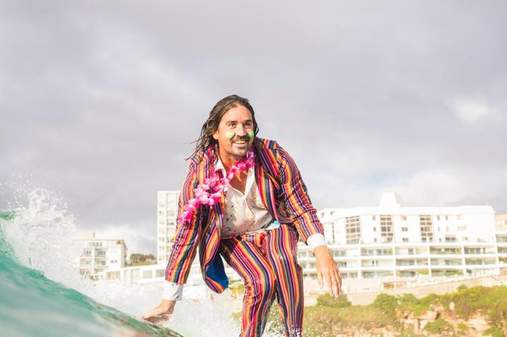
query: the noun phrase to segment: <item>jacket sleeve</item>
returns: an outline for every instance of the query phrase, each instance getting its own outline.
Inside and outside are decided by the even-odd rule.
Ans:
[[[190,222],[182,223],[178,220],[176,230],[175,236],[170,256],[165,271],[165,280],[179,284],[184,284],[188,277],[192,263],[195,257],[198,244],[201,236],[200,215],[200,209],[198,209]],[[194,197],[194,190],[198,184],[196,165],[190,167],[184,183],[180,192],[178,203],[178,219],[184,208],[188,201]]]
[[[324,234],[323,226],[317,216],[317,211],[313,206],[309,197],[306,186],[303,181],[300,172],[291,156],[282,147],[278,145],[277,158],[279,166],[279,174],[282,196],[286,209],[291,217],[294,224],[298,232],[300,239],[306,243],[308,238],[312,235],[317,234]]]

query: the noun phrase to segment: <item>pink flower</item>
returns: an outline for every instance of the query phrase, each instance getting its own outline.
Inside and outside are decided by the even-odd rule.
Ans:
[[[195,198],[190,199],[184,207],[184,210],[179,217],[179,221],[184,222],[190,222],[197,209],[201,205],[205,205],[212,206],[220,202],[222,195],[227,191],[231,181],[238,172],[246,170],[255,166],[255,156],[253,151],[249,151],[246,156],[246,158],[235,163],[227,172],[226,177],[222,178],[216,173],[222,171],[215,171],[213,175],[207,179],[194,190]]]

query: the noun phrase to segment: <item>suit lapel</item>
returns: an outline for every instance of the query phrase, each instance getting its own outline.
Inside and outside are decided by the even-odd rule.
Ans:
[[[274,175],[274,166],[276,163],[274,156],[268,148],[263,146],[263,141],[258,141],[256,148],[256,154],[255,177],[259,194],[264,205],[268,210],[275,220],[279,220],[278,214],[275,201],[275,190],[278,189],[279,185]]]

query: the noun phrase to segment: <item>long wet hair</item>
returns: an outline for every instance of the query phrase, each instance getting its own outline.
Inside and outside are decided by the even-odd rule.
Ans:
[[[199,138],[195,141],[196,145],[191,157],[186,158],[198,163],[202,158],[203,154],[207,150],[209,146],[215,145],[218,142],[213,138],[213,134],[218,130],[219,124],[224,114],[230,109],[241,105],[248,109],[251,113],[254,126],[254,132],[255,136],[258,134],[259,130],[255,117],[254,111],[248,99],[234,94],[225,97],[216,103],[210,112],[208,118],[203,124]]]

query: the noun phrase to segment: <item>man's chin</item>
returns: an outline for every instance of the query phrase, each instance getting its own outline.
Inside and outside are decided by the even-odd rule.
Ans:
[[[234,151],[234,156],[238,158],[242,158],[246,156],[247,152],[248,152],[247,149],[243,151]]]
[[[232,151],[234,156],[238,158],[238,159],[243,157],[246,156],[246,155],[248,151],[248,147],[243,147],[245,148],[236,148]]]

